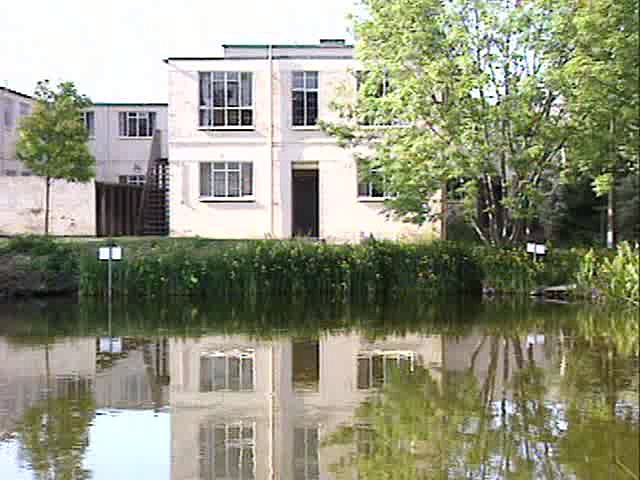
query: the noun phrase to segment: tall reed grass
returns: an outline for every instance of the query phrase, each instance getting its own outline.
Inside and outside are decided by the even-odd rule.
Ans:
[[[382,299],[399,298],[406,294],[444,295],[479,292],[481,287],[481,271],[468,248],[441,242],[426,244],[402,244],[390,242],[370,242],[360,245],[332,245],[303,241],[263,240],[204,244],[193,243],[161,242],[144,250],[125,252],[125,259],[114,265],[113,282],[114,294],[134,296],[159,296],[176,295],[209,296],[240,299],[254,299],[260,295],[295,297],[318,296],[333,300]],[[97,296],[106,294],[106,263],[96,261],[95,252],[87,252],[80,260],[80,287],[82,295]]]

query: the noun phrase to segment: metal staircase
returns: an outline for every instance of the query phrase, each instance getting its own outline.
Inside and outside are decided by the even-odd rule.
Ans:
[[[162,148],[162,134],[161,130],[156,130],[153,136],[150,156],[137,219],[137,235],[162,236],[167,236],[169,232],[169,169],[168,158],[161,158]]]

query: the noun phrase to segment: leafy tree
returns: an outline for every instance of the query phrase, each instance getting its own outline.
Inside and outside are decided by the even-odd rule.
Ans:
[[[58,179],[85,182],[94,177],[95,158],[91,155],[87,143],[88,133],[82,121],[82,110],[91,105],[89,98],[79,93],[72,82],[62,82],[53,90],[48,80],[38,82],[35,93],[36,103],[33,113],[22,120],[19,132],[19,139],[16,146],[17,156],[35,174],[45,179],[45,223],[44,232],[47,236],[49,231],[50,189],[53,180]]]
[[[575,133],[570,143],[569,172],[574,175],[585,175],[594,179],[594,190],[600,195],[609,194],[609,243],[616,243],[615,187],[621,177],[638,175],[640,171],[640,58],[638,52],[640,41],[640,5],[638,0],[575,0],[576,10],[571,18],[572,58],[564,66],[567,82],[563,91],[575,128]],[[640,204],[632,203],[631,208],[639,209]]]
[[[494,244],[517,241],[524,237],[550,187],[545,178],[557,176],[571,125],[560,92],[565,83],[562,68],[571,57],[567,19],[573,11],[566,3],[543,0],[522,1],[518,0],[362,0],[366,15],[356,20],[358,54],[364,73],[355,103],[348,98],[354,94],[347,87],[334,103],[341,120],[323,127],[345,146],[354,148],[354,155],[365,171],[381,170],[388,188],[396,194],[387,201],[388,212],[406,221],[422,223],[440,215],[432,200],[448,179],[465,179],[455,190],[463,199],[465,216],[481,239]],[[371,129],[371,124],[396,126]],[[389,88],[379,89],[386,81]]]

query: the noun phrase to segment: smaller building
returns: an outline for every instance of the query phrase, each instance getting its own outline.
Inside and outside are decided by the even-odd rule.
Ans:
[[[89,133],[89,146],[96,160],[96,182],[121,183],[137,185],[144,184],[150,158],[152,154],[153,133],[160,132],[160,158],[167,158],[167,103],[96,103],[84,113],[84,121]]]
[[[22,163],[17,161],[15,149],[18,138],[18,130],[21,118],[30,114],[35,100],[29,95],[4,87],[0,87],[0,176],[28,176],[32,174]]]

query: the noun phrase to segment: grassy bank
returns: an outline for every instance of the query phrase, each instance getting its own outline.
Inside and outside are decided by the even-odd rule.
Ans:
[[[255,300],[259,296],[281,296],[292,297],[315,296],[331,300],[396,299],[406,294],[443,295],[477,292],[481,285],[498,293],[527,294],[538,287],[558,285],[576,285],[575,293],[582,298],[596,297],[613,302],[637,304],[640,263],[639,248],[623,243],[617,251],[602,249],[550,249],[545,257],[536,262],[521,248],[498,248],[483,246],[463,246],[445,242],[406,244],[390,242],[372,242],[360,245],[331,245],[302,241],[263,240],[259,241],[151,238],[119,238],[116,242],[124,247],[124,260],[114,264],[114,291],[115,295],[146,296],[185,295]],[[17,237],[0,243],[0,293],[39,294],[79,291],[86,296],[106,296],[106,263],[97,261],[96,249],[107,242],[103,240],[55,240],[38,237]]]
[[[335,300],[388,299],[401,297],[406,294],[441,295],[479,292],[481,287],[481,272],[468,249],[456,245],[437,242],[421,245],[411,245],[388,242],[372,242],[360,245],[332,245],[303,241],[279,241],[275,240],[228,242],[213,242],[191,240],[180,242],[172,241],[155,243],[125,250],[125,259],[116,265],[114,271],[114,295],[157,296],[179,295],[210,296],[243,300],[264,296],[302,297],[313,296]],[[82,295],[106,295],[106,264],[95,261],[95,255],[87,254],[80,258],[80,285]]]

